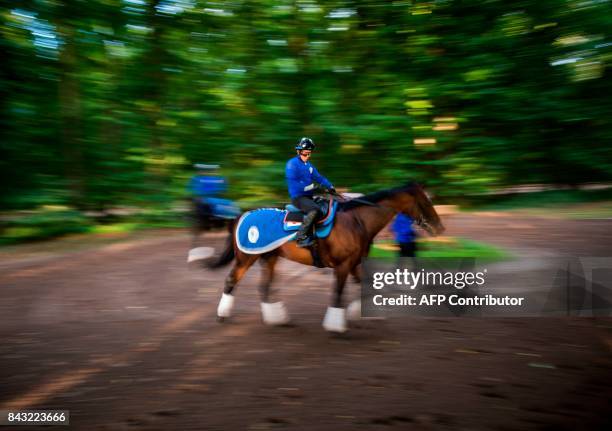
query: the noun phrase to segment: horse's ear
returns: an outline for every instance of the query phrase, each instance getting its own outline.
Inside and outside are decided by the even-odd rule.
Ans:
[[[411,178],[410,178],[406,181],[405,186],[407,188],[411,188],[415,186],[420,186],[420,184],[418,182]]]

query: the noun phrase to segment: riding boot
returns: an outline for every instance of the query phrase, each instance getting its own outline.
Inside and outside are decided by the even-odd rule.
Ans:
[[[318,214],[317,210],[310,211],[304,216],[302,224],[296,236],[297,242],[298,247],[306,247],[311,246],[314,242],[313,225]]]

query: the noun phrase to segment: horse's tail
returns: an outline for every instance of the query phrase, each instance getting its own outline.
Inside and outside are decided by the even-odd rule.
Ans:
[[[234,243],[233,239],[234,233],[234,227],[237,219],[234,219],[229,222],[228,226],[228,230],[229,234],[226,240],[225,248],[221,254],[221,255],[214,259],[209,260],[204,263],[205,267],[212,269],[219,268],[225,266],[234,260],[235,256]]]

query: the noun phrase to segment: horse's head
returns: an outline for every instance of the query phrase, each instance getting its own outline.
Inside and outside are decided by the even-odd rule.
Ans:
[[[421,186],[413,183],[409,189],[413,200],[407,199],[405,205],[400,211],[410,216],[416,224],[424,229],[432,235],[440,235],[446,230],[439,216],[436,211],[430,198]]]

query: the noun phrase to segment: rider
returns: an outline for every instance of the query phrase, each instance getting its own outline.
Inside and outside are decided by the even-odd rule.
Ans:
[[[335,189],[328,179],[321,175],[309,161],[311,155],[315,148],[314,142],[310,138],[302,137],[295,148],[297,156],[289,160],[286,165],[286,176],[291,203],[305,213],[304,219],[296,237],[298,247],[308,247],[314,243],[313,230],[313,225],[322,215],[321,209],[313,200],[313,192],[315,188],[314,182],[318,183],[323,187],[327,188],[330,192],[334,193]]]
[[[192,177],[188,185],[188,189],[193,199],[197,209],[205,214],[211,214],[213,211],[213,206],[216,202],[221,194],[226,191],[227,185],[225,178],[218,174],[219,165],[195,164],[194,166],[199,172]]]
[[[415,257],[417,249],[416,238],[416,234],[413,227],[413,219],[409,216],[403,213],[399,213],[393,222],[391,229],[400,248],[400,257]]]

